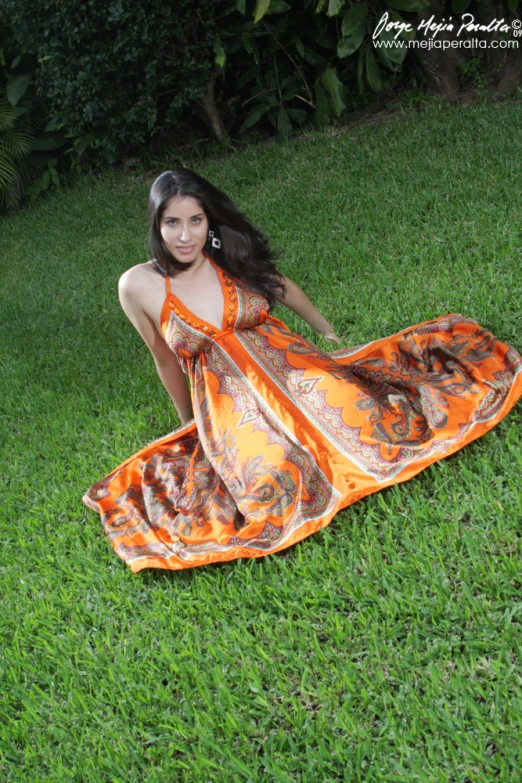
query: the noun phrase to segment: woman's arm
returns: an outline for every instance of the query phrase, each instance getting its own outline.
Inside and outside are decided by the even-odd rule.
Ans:
[[[276,298],[282,303],[289,308],[305,321],[316,331],[323,336],[332,335],[336,337],[335,330],[316,308],[303,290],[287,277],[283,276],[283,282],[286,288],[286,293],[283,298],[276,288]],[[341,342],[338,337],[335,342]]]
[[[136,273],[135,268],[130,268],[120,278],[118,284],[118,291],[120,303],[125,313],[142,338],[152,354],[158,374],[174,405],[183,424],[194,418],[190,392],[186,377],[175,355],[167,345],[165,341],[150,318],[141,307],[139,292],[143,286],[140,275]]]

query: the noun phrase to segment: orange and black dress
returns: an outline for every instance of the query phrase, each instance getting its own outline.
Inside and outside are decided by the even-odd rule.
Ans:
[[[161,318],[162,334],[190,380],[194,419],[139,450],[90,487],[81,500],[98,514],[114,550],[135,573],[145,568],[184,569],[240,558],[261,557],[286,548],[324,528],[340,510],[384,487],[411,479],[430,464],[448,456],[493,428],[522,397],[522,358],[516,349],[502,342],[471,318],[452,312],[371,342],[326,353],[268,313],[267,298],[231,277],[206,254],[218,275],[226,304],[220,329],[195,317],[171,291],[168,276]]]

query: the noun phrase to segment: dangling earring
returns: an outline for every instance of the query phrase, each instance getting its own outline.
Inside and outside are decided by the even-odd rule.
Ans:
[[[214,231],[209,230],[209,235],[212,239],[212,246],[216,248],[220,248],[221,246],[221,240],[214,236]]]

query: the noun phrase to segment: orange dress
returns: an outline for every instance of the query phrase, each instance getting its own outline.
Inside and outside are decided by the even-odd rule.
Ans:
[[[195,317],[172,292],[166,277],[166,296],[160,317],[163,336],[190,379],[194,419],[139,450],[90,487],[81,500],[98,514],[114,550],[135,573],[145,568],[183,569],[240,558],[261,557],[286,548],[327,526],[340,510],[382,488],[410,479],[432,463],[454,453],[495,426],[522,396],[522,356],[472,319],[452,312],[365,344],[325,352],[289,329],[284,322],[269,314],[267,298],[227,275],[206,253],[220,280],[225,302],[221,330]]]

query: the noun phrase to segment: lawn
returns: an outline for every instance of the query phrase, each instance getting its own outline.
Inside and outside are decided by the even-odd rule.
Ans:
[[[421,112],[406,108],[374,125],[336,126],[279,143],[241,148],[196,164],[173,158],[135,175],[123,170],[82,178],[77,184],[9,217],[1,223],[2,419],[1,579],[2,583],[0,773],[2,781],[113,783],[383,781],[478,783],[519,780],[522,766],[522,559],[520,536],[522,513],[522,406],[520,401],[492,431],[408,481],[374,494],[340,512],[327,528],[277,555],[180,571],[144,571],[134,575],[112,550],[96,514],[80,502],[87,488],[140,448],[181,424],[146,347],[119,307],[116,282],[125,268],[146,260],[146,201],[153,177],[176,164],[190,165],[232,197],[283,253],[278,267],[304,289],[347,346],[365,343],[450,311],[472,317],[503,341],[522,351],[522,102],[456,107],[434,103]],[[273,314],[324,350],[338,349],[280,303]]]

